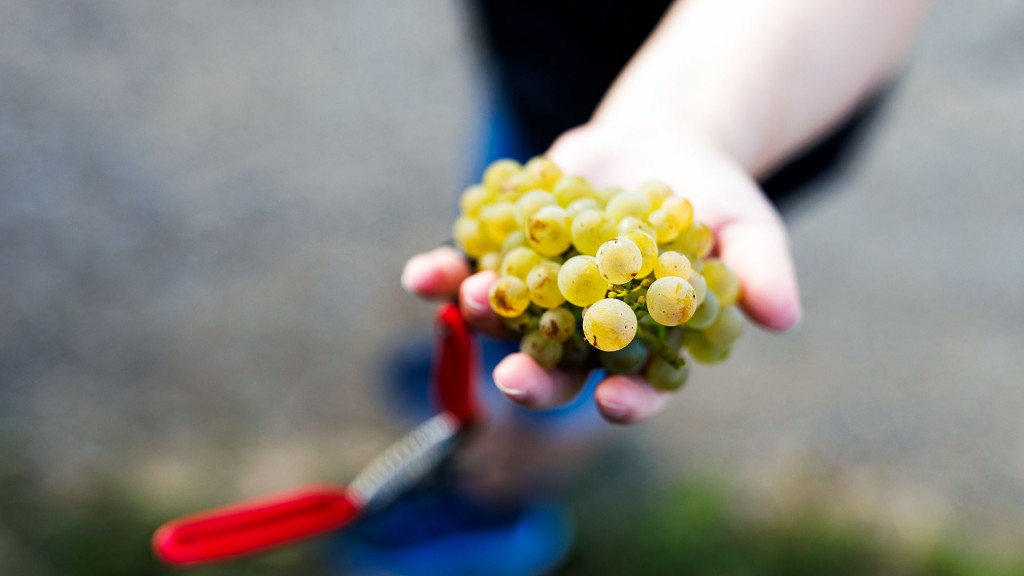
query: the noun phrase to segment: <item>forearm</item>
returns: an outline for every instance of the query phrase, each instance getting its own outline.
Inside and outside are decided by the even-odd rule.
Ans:
[[[925,10],[926,0],[679,0],[666,15],[653,34],[616,81],[594,115],[593,123],[695,132],[730,154],[753,175],[763,174],[841,121],[853,108],[897,71]]]

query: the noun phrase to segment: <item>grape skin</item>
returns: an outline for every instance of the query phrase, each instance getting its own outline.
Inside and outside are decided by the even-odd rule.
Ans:
[[[738,301],[740,294],[740,285],[738,280],[734,273],[723,263],[717,259],[710,259],[705,261],[703,274],[707,283],[709,290],[717,295],[720,303],[724,306],[732,305]]]
[[[603,298],[608,291],[608,283],[600,273],[596,260],[593,256],[579,255],[566,260],[563,264],[558,276],[558,287],[567,300],[573,304],[580,307],[589,306]]]
[[[642,257],[642,263],[637,275],[640,279],[649,275],[653,270],[659,255],[658,247],[654,237],[639,230],[635,230],[620,236],[620,238],[625,238],[633,242],[640,250]]]
[[[585,337],[590,344],[600,350],[608,352],[622,349],[632,341],[637,331],[637,319],[632,309],[624,302],[614,299],[603,299],[590,306],[583,318],[583,328]]]
[[[563,352],[563,344],[551,340],[542,335],[539,331],[534,330],[526,333],[523,337],[520,343],[520,351],[530,356],[540,365],[545,368],[554,368],[562,358]]]
[[[572,242],[575,248],[582,254],[595,255],[603,244],[616,236],[616,224],[605,212],[596,210],[586,210],[577,215],[572,222]]]
[[[656,278],[661,278],[667,276],[677,276],[685,279],[689,279],[692,272],[691,262],[685,256],[677,252],[671,251],[665,251],[660,254],[654,268],[654,273]]]
[[[558,287],[557,279],[561,265],[549,260],[545,260],[540,262],[530,270],[526,278],[526,283],[530,294],[530,298],[534,303],[543,308],[554,308],[564,303],[565,299]]]
[[[717,318],[720,308],[720,304],[717,298],[713,292],[707,292],[702,303],[698,306],[693,315],[685,324],[686,328],[691,328],[695,330],[702,330],[714,323]]]
[[[558,307],[547,310],[541,315],[538,328],[541,333],[547,338],[556,342],[564,342],[570,338],[575,332],[576,326],[576,320],[572,313],[567,309],[563,307]]]
[[[527,225],[527,241],[536,251],[545,256],[556,256],[567,250],[571,245],[572,240],[571,229],[571,221],[564,209],[558,206],[545,206],[531,216]]]
[[[492,286],[489,293],[489,300],[493,310],[498,314],[507,318],[519,316],[527,309],[530,303],[529,289],[521,279],[513,276],[501,276]]]
[[[640,273],[643,262],[643,257],[639,247],[631,240],[623,238],[616,238],[603,243],[597,251],[596,260],[600,273],[609,283],[619,285],[624,284],[634,278]]]
[[[687,281],[681,278],[672,276],[667,276],[656,280],[649,288],[646,297],[647,310],[653,319],[660,324],[667,326],[677,326],[687,321],[694,313],[697,307],[695,301],[696,297],[694,289]]]
[[[661,357],[655,356],[648,365],[645,371],[645,378],[654,388],[664,391],[675,391],[681,389],[685,384],[688,378],[690,369],[688,364],[684,364],[679,369],[674,367]]]
[[[525,280],[528,274],[535,266],[541,262],[542,257],[529,247],[521,246],[512,249],[504,256],[498,273],[503,276],[513,276]]]

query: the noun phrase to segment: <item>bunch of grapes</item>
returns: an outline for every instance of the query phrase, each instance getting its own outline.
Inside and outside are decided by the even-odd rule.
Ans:
[[[741,291],[737,278],[720,260],[709,258],[713,245],[712,231],[694,217],[691,204],[662,182],[650,181],[631,191],[617,188],[594,188],[581,177],[564,175],[558,165],[540,156],[523,165],[511,160],[497,160],[486,169],[482,182],[465,190],[460,199],[460,213],[453,226],[453,240],[475,263],[478,270],[493,270],[499,275],[490,292],[490,305],[510,329],[522,335],[521,350],[543,366],[587,367],[599,364],[614,373],[642,373],[652,385],[669,391],[682,387],[688,375],[687,355],[705,364],[724,361],[742,330],[742,317],[736,306]]]

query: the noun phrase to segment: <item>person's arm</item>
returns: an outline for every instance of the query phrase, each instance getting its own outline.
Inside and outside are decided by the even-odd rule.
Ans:
[[[566,173],[581,175],[597,183],[632,187],[647,179],[662,179],[693,203],[696,215],[714,230],[719,257],[737,273],[743,289],[742,307],[753,321],[772,330],[788,330],[803,314],[787,234],[781,219],[756,184],[756,179],[828,131],[897,71],[925,10],[925,0],[689,0],[677,2],[612,86],[590,122],[563,135],[547,153]],[[487,291],[495,276],[489,271],[471,276],[452,249],[442,249],[412,258],[403,275],[404,286],[424,296],[458,293],[466,318],[485,331],[500,331],[500,324],[487,303]],[[511,400],[532,408],[550,407],[571,396],[580,383],[577,375],[558,370],[543,370],[525,354],[512,354],[495,368],[494,379]],[[605,417],[612,422],[631,423],[650,417],[669,397],[653,389],[637,376],[612,375],[595,390],[596,401]]]

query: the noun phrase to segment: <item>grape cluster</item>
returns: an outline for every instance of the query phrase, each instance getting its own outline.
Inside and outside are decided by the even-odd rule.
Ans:
[[[652,180],[631,191],[617,188],[595,188],[582,178],[563,174],[557,164],[538,156],[523,165],[511,160],[497,160],[486,169],[481,183],[468,187],[460,197],[460,213],[451,230],[456,245],[475,261],[478,270],[493,270],[499,275],[490,292],[490,305],[510,329],[521,334],[521,349],[544,367],[601,365],[615,373],[642,373],[651,384],[665,390],[679,389],[689,375],[685,354],[704,364],[724,361],[742,330],[742,316],[736,307],[741,290],[736,276],[719,260],[709,257],[713,247],[712,230],[695,218],[691,204],[663,183]]]

